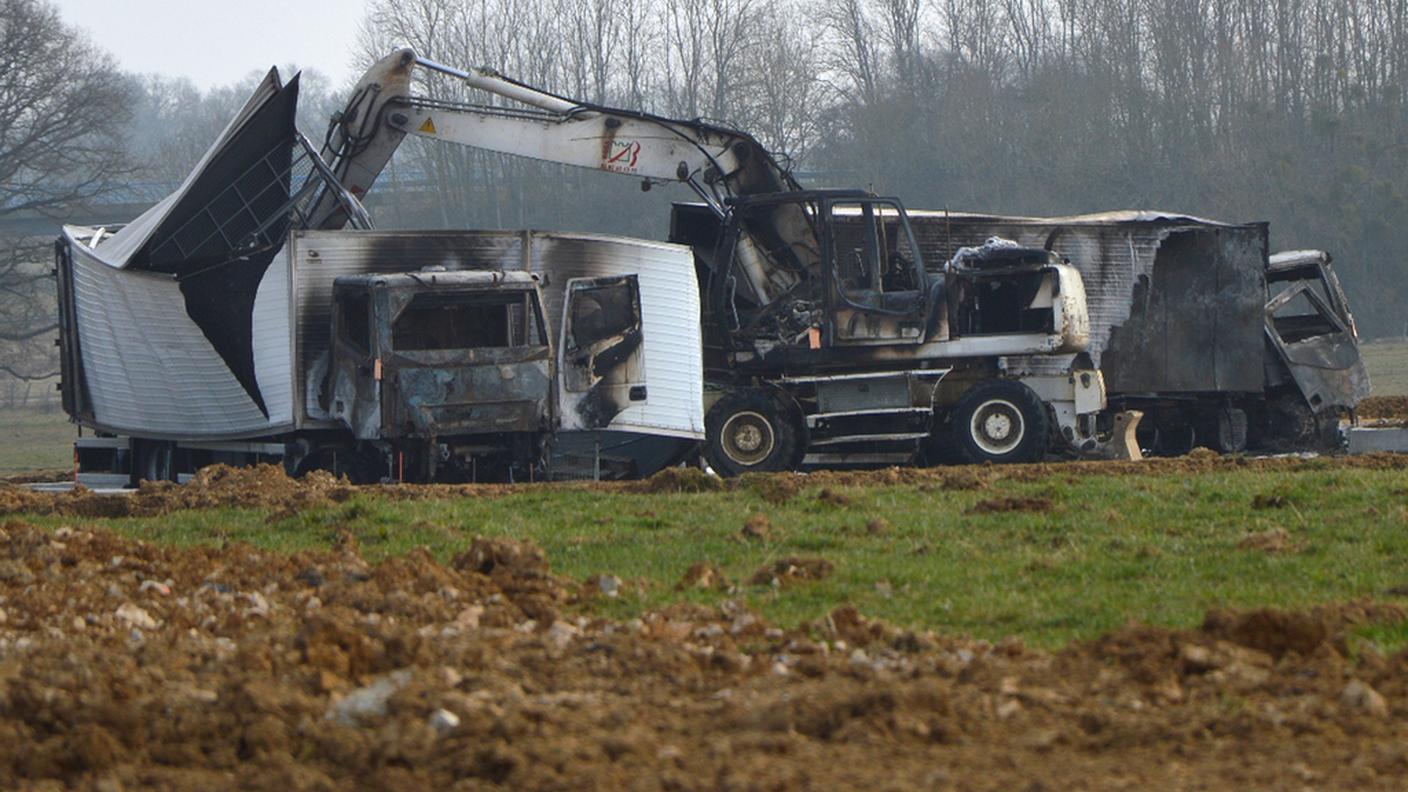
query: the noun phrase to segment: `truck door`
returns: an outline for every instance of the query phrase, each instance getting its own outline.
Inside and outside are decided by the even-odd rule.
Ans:
[[[381,420],[380,397],[381,373],[379,369],[379,360],[373,347],[375,338],[371,330],[371,296],[365,287],[341,287],[335,287],[333,332],[329,384],[323,405],[329,414],[349,427],[357,439],[373,439],[379,436]]]
[[[860,200],[835,202],[829,205],[826,232],[827,247],[826,258],[831,267],[829,295],[831,307],[830,342],[836,345],[882,345],[917,343],[923,340],[925,308],[925,275],[905,215],[899,205],[889,201]]]
[[[633,404],[643,404],[647,398],[640,297],[637,275],[568,280],[558,349],[560,424],[563,429],[598,429],[607,426],[616,415]]]
[[[1369,379],[1359,349],[1352,317],[1332,272],[1327,276],[1323,265],[1309,265],[1299,268],[1272,269],[1268,273],[1268,289],[1271,295],[1266,305],[1266,337],[1314,413],[1333,407],[1352,408],[1369,395]]]

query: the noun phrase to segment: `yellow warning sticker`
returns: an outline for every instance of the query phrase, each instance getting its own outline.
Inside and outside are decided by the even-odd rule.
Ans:
[[[427,117],[424,123],[418,128],[418,132],[424,134],[434,135],[438,134],[437,130],[431,117]]]

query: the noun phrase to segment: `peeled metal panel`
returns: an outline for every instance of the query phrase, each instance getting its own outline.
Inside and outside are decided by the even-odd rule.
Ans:
[[[280,215],[290,199],[290,171],[295,133],[294,120],[298,94],[298,77],[283,86],[272,69],[241,111],[219,137],[178,190],[131,223],[97,245],[90,258],[118,269],[163,273],[177,279],[180,299],[192,330],[203,335],[258,408],[271,418],[275,415],[259,387],[254,337],[263,331],[253,321],[258,289],[285,233],[289,218]],[[258,246],[251,246],[252,234],[261,227]]]
[[[189,316],[178,283],[169,277],[115,269],[100,261],[84,243],[76,241],[68,231],[72,252],[74,316],[80,340],[81,359],[96,427],[109,431],[143,437],[229,439],[270,434],[288,428],[291,422],[287,398],[267,418]],[[267,319],[256,335],[256,345],[267,350],[289,338],[288,311],[280,311],[275,298],[254,309]],[[288,391],[290,373],[275,356],[261,364],[261,385],[267,383],[271,392]],[[278,266],[268,271],[278,279]]]
[[[108,265],[117,268],[127,267],[131,261],[148,242],[203,176],[206,168],[225,148],[250,119],[255,114],[279,94],[283,86],[276,69],[271,69],[242,108],[221,133],[177,190],[163,199],[116,233],[101,246],[95,258]]]

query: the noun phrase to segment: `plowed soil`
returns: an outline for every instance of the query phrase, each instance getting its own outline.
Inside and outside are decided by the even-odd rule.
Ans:
[[[999,466],[913,467],[863,471],[825,471],[810,473],[751,474],[734,479],[721,479],[692,468],[669,468],[644,481],[517,484],[417,485],[409,484],[355,486],[320,471],[301,479],[289,479],[280,467],[265,465],[243,468],[215,465],[201,469],[188,484],[142,482],[140,489],[129,495],[98,495],[80,486],[68,492],[38,492],[18,484],[0,480],[0,516],[25,513],[97,517],[152,516],[185,509],[224,507],[256,507],[291,513],[310,506],[343,501],[361,492],[386,500],[491,497],[546,488],[585,489],[627,493],[704,492],[750,488],[771,502],[786,502],[809,488],[821,488],[820,502],[835,506],[848,497],[830,488],[850,486],[899,485],[931,486],[944,490],[984,490],[998,480],[1039,481],[1054,477],[1169,475],[1239,470],[1296,471],[1330,468],[1408,471],[1408,454],[1384,453],[1342,457],[1257,457],[1223,456],[1204,448],[1183,457],[1146,459],[1142,461],[1081,461]],[[1041,503],[994,503],[982,508],[997,511],[1043,511]]]
[[[1362,419],[1378,421],[1403,422],[1408,421],[1408,396],[1375,396],[1364,400],[1359,406],[1357,412]]]
[[[125,540],[99,530],[42,531],[13,520],[0,531],[0,788],[168,789],[778,789],[1404,789],[1408,782],[1408,653],[1385,657],[1347,643],[1346,630],[1356,624],[1403,619],[1399,609],[1356,602],[1304,612],[1212,612],[1197,631],[1136,626],[1054,653],[898,630],[842,606],[818,623],[780,630],[731,600],[714,609],[681,604],[623,624],[596,616],[589,588],[555,577],[543,553],[531,544],[483,540],[445,566],[421,552],[369,566],[349,538],[334,551],[281,556],[244,547],[179,549]]]

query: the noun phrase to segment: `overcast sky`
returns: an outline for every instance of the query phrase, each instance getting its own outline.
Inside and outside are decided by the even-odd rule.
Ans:
[[[270,66],[291,64],[324,72],[338,85],[353,74],[351,51],[362,9],[360,0],[118,0],[54,0],[66,21],[87,31],[93,40],[116,57],[126,71],[188,77],[202,89],[236,82],[252,71],[266,71]]]

